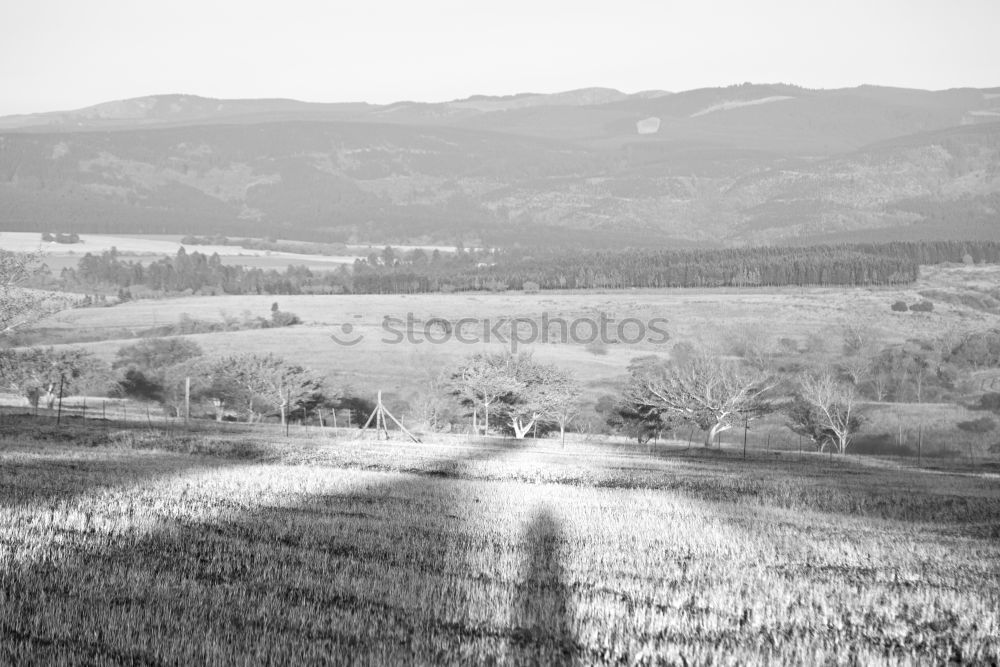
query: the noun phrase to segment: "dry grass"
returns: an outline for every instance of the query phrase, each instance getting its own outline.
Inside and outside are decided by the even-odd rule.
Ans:
[[[742,460],[706,453],[648,455],[631,447],[580,443],[563,452],[546,443],[522,448],[507,442],[423,445],[244,437],[244,449],[233,452],[235,436],[200,434],[196,449],[172,435],[114,431],[85,447],[10,435],[0,445],[0,661],[12,663],[436,663],[790,664],[986,662],[1000,658],[1000,491],[990,477],[910,471],[813,456]]]
[[[991,267],[927,268],[919,283],[905,288],[877,289],[803,288],[729,290],[647,290],[480,294],[476,293],[409,295],[273,296],[195,297],[126,303],[115,307],[65,311],[45,321],[42,326],[87,331],[132,329],[136,332],[152,327],[174,323],[183,312],[198,320],[221,321],[224,313],[236,317],[246,310],[266,316],[273,302],[303,318],[305,325],[286,329],[229,332],[191,336],[211,353],[227,353],[236,348],[275,353],[329,375],[339,382],[364,391],[384,390],[406,393],[421,386],[423,371],[477,351],[481,347],[452,341],[442,345],[389,343],[381,324],[386,316],[403,319],[412,312],[421,323],[436,317],[454,321],[464,317],[496,320],[502,317],[558,318],[595,317],[600,311],[616,319],[665,317],[671,338],[667,344],[609,345],[607,356],[595,356],[582,344],[536,344],[531,347],[539,358],[574,369],[584,380],[596,384],[621,376],[634,356],[666,351],[674,341],[724,338],[730,330],[765,325],[774,338],[785,337],[802,340],[811,333],[829,331],[832,349],[838,349],[837,328],[848,321],[864,320],[871,323],[890,342],[916,337],[930,338],[952,328],[981,328],[1000,324],[1000,316],[954,304],[941,304],[932,314],[892,313],[888,305],[897,300],[918,301],[919,291],[933,285],[950,285],[964,278],[971,280]],[[347,322],[365,339],[353,347],[338,345],[329,337]],[[108,360],[127,341],[111,340],[83,345]]]

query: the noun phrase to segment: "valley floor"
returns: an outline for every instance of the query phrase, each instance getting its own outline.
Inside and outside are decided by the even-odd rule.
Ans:
[[[731,454],[668,446],[650,449],[598,443],[520,445],[513,441],[425,444],[268,438],[236,441],[223,435],[89,430],[68,441],[14,433],[9,428],[0,440],[0,662],[121,664],[324,663],[683,664],[985,662],[1000,660],[1000,486],[995,476],[898,469],[883,461],[759,454],[746,461]]]

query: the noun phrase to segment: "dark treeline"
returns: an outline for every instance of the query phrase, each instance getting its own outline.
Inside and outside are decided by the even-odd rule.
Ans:
[[[63,270],[62,280],[66,288],[110,287],[127,290],[138,287],[157,292],[205,292],[235,294],[419,293],[476,290],[725,287],[828,285],[856,286],[905,284],[918,278],[920,264],[961,263],[1000,263],[1000,242],[958,242],[944,241],[797,247],[768,246],[728,249],[707,249],[591,251],[526,249],[480,250],[456,249],[455,253],[426,252],[422,250],[398,251],[390,247],[354,262],[353,269],[342,267],[334,271],[314,271],[293,265],[282,271],[223,265],[218,256],[180,250],[176,256],[147,264],[122,260],[114,250],[98,255],[86,255],[75,269]]]

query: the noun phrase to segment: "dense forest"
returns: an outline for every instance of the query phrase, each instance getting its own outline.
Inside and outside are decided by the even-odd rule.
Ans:
[[[903,284],[917,279],[920,264],[959,263],[1000,263],[1000,242],[957,242],[945,241],[798,247],[750,247],[718,250],[661,250],[633,249],[616,251],[528,250],[521,248],[498,250],[458,250],[454,253],[427,252],[418,249],[401,253],[390,247],[355,261],[353,269],[343,266],[334,271],[315,271],[293,265],[282,271],[223,265],[218,256],[180,250],[177,255],[146,264],[121,259],[115,250],[83,257],[76,268],[63,270],[60,281],[64,289],[88,290],[114,288],[125,294],[138,291],[254,294],[412,293],[481,290],[718,287],[830,285],[857,286]]]

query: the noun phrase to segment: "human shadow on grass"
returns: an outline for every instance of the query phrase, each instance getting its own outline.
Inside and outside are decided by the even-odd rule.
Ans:
[[[524,533],[524,539],[527,545],[527,554],[510,615],[515,640],[530,651],[535,650],[550,661],[571,662],[580,650],[573,631],[574,611],[571,592],[566,582],[566,575],[563,564],[564,537],[561,526],[548,509],[542,509],[534,517]]]

